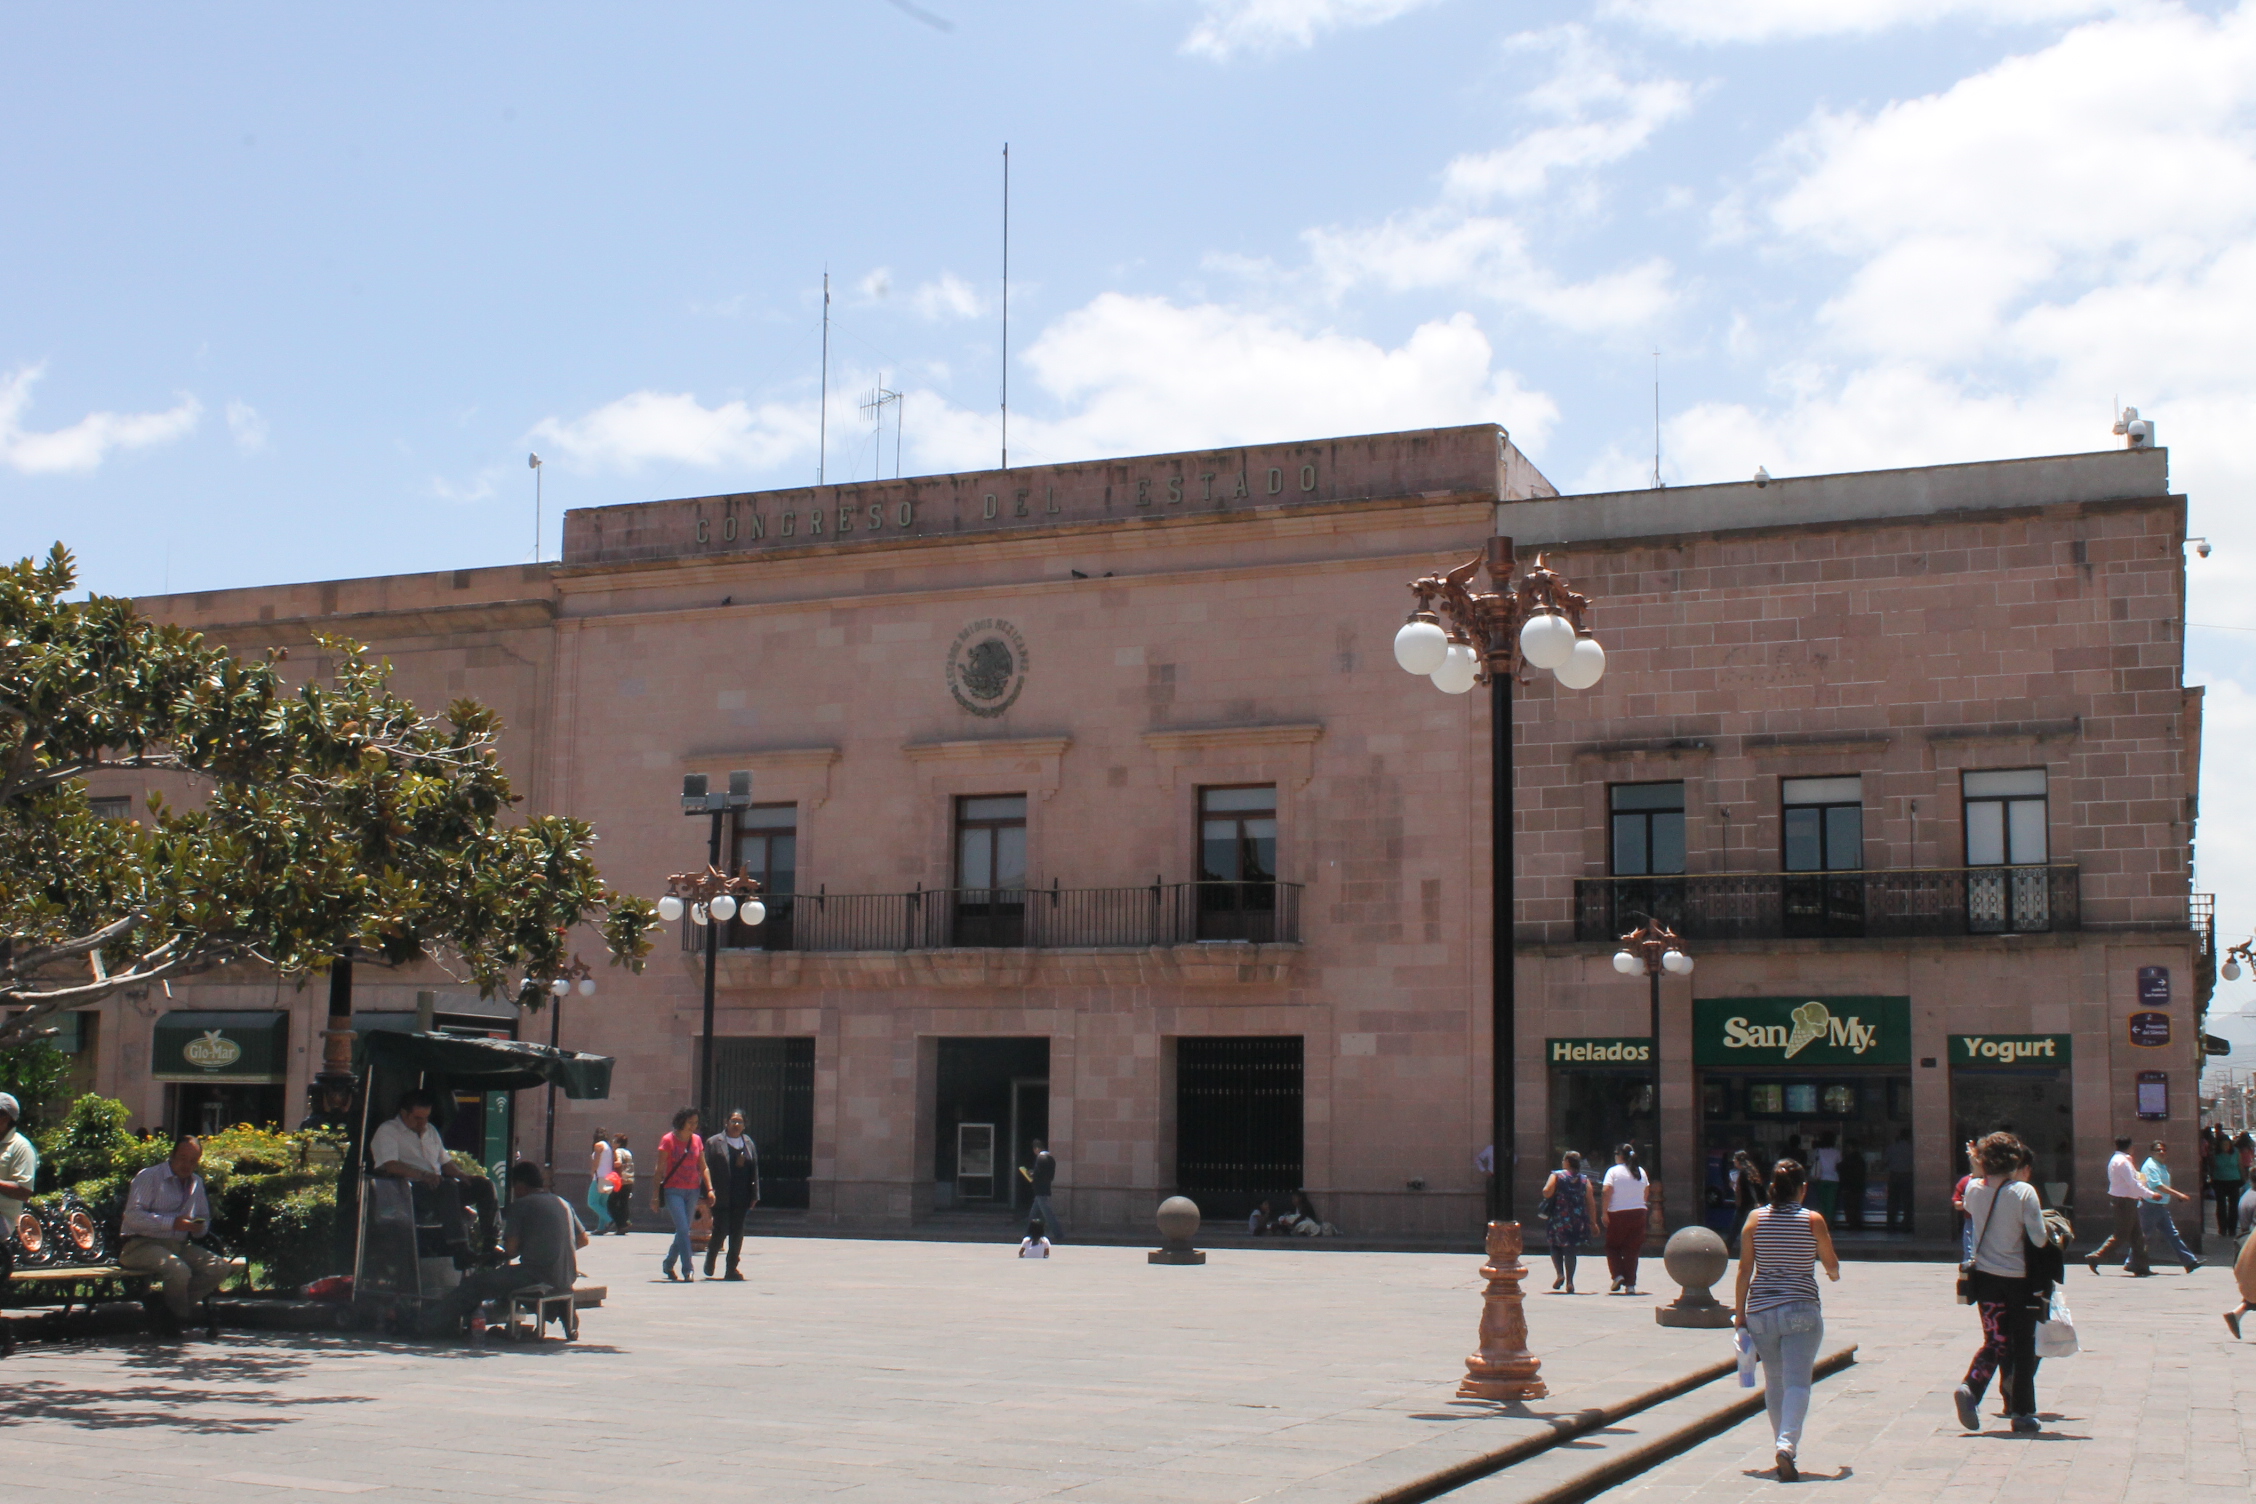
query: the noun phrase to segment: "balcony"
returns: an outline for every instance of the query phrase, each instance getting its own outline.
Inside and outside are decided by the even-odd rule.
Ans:
[[[2076,930],[2081,922],[2077,865],[2048,865],[1820,872],[1707,874],[1579,879],[1575,886],[1575,936],[1579,941],[1612,941],[1637,925],[1637,914],[1650,914],[1688,940],[1968,936]]]
[[[887,894],[803,894],[768,897],[766,922],[755,929],[730,920],[722,936],[723,950],[814,953],[935,951],[967,949],[1136,949],[1234,941],[1259,946],[1299,943],[1301,884],[1217,882],[1078,889],[939,889]],[[705,931],[685,919],[681,924],[683,950],[701,951]]]

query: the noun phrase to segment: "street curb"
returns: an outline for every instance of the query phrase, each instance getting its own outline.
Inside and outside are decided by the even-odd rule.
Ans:
[[[1422,1504],[1568,1442],[1605,1428],[1736,1372],[1736,1360],[1724,1360],[1616,1404],[1549,1419],[1549,1430],[1367,1497],[1360,1504]],[[1763,1393],[1758,1391],[1595,1467],[1518,1504],[1575,1504],[1684,1451],[1765,1408]],[[1852,1344],[1826,1356],[1813,1366],[1813,1382],[1854,1364],[1857,1346]]]

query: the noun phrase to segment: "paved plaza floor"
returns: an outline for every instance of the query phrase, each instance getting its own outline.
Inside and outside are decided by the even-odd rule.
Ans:
[[[1728,1333],[1657,1328],[1654,1297],[1550,1296],[1548,1264],[1531,1267],[1529,1317],[1553,1396],[1515,1413],[1452,1398],[1480,1313],[1476,1256],[1269,1249],[1218,1252],[1205,1267],[1149,1267],[1138,1250],[1065,1246],[1047,1263],[1015,1260],[1009,1246],[789,1238],[750,1244],[747,1282],[670,1285],[656,1278],[662,1237],[601,1238],[582,1255],[585,1276],[612,1291],[577,1343],[487,1349],[232,1331],[217,1342],[122,1338],[24,1347],[0,1365],[0,1501],[71,1496],[186,1504],[365,1496],[378,1500],[1103,1501],[1361,1501],[1546,1428],[1545,1418],[1615,1402],[1728,1356]],[[1972,1317],[1950,1302],[1948,1265],[1858,1264],[1829,1288],[1829,1343],[1861,1343],[1860,1364],[1820,1385],[1804,1452],[1818,1497],[2145,1499],[2249,1498],[2249,1447],[2238,1404],[2256,1377],[2256,1342],[2236,1350],[2218,1318],[2231,1278],[2224,1268],[2135,1282],[2072,1271],[2090,1355],[2045,1367],[2051,1439],[1961,1438],[1946,1399],[1972,1345]],[[1450,1496],[1464,1504],[1533,1498],[1580,1468],[1738,1396],[1726,1381]],[[1675,1501],[1769,1493],[1767,1440],[1744,1427],[1701,1445],[1607,1497]],[[1584,1260],[1583,1285],[1605,1286],[1602,1260]]]

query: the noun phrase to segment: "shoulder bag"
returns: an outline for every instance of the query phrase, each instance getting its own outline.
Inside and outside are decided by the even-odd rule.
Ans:
[[[1957,1304],[1966,1305],[1974,1303],[1973,1283],[1977,1270],[1974,1258],[1967,1258],[1960,1263],[1955,1292]],[[1982,1245],[1990,1216],[1994,1214],[1998,1198],[2002,1194],[2002,1190],[1992,1192],[1981,1226],[1976,1230],[1971,1246],[1977,1254]]]

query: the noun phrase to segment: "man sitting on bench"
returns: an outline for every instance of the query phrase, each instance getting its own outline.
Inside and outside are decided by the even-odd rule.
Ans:
[[[412,1090],[402,1095],[397,1115],[377,1128],[370,1138],[370,1157],[377,1175],[410,1181],[419,1225],[433,1217],[442,1230],[442,1239],[461,1265],[473,1263],[490,1250],[496,1212],[493,1186],[484,1176],[468,1174],[453,1162],[430,1119],[436,1098],[428,1091]]]
[[[448,1297],[439,1315],[438,1331],[451,1333],[483,1300],[499,1299],[531,1286],[544,1286],[554,1293],[570,1292],[577,1277],[575,1249],[586,1246],[590,1238],[566,1200],[544,1190],[541,1167],[528,1161],[512,1165],[508,1177],[512,1200],[503,1215],[505,1249],[516,1262],[469,1273]]]
[[[38,1154],[28,1137],[17,1130],[16,1124],[20,1116],[20,1104],[12,1094],[0,1092],[0,1220],[6,1224],[0,1228],[0,1280],[5,1280],[12,1271],[13,1264],[9,1238],[13,1234],[17,1217],[23,1212],[25,1200],[33,1194],[38,1167]]]
[[[155,1277],[161,1282],[162,1300],[149,1305],[161,1328],[174,1333],[207,1296],[223,1285],[233,1271],[230,1263],[191,1241],[208,1231],[211,1213],[205,1186],[197,1170],[203,1152],[198,1138],[184,1134],[177,1139],[166,1163],[142,1169],[134,1178],[121,1219],[122,1244],[117,1261],[121,1270]]]

